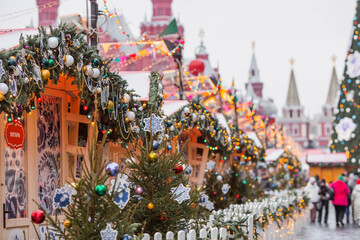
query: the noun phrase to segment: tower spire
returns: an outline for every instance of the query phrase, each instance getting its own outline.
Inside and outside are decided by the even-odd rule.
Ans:
[[[336,103],[337,93],[339,89],[338,79],[335,66],[336,58],[336,56],[333,56],[332,58],[333,64],[333,68],[332,75],[329,88],[326,104],[333,105],[337,104]]]
[[[255,41],[253,41],[252,44],[252,49],[253,53],[252,56],[251,65],[249,71],[249,79],[251,83],[258,83],[262,82],[260,80],[259,71],[256,60],[255,53]]]
[[[294,70],[293,68],[295,60],[292,58],[291,60],[290,58],[291,69],[291,73],[289,85],[286,104],[288,106],[300,106],[300,103],[299,96],[297,88],[294,74]]]

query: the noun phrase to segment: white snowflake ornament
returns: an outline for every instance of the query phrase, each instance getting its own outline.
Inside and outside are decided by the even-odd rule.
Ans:
[[[154,134],[155,133],[163,131],[162,123],[164,118],[158,117],[154,114],[152,114],[152,118],[149,117],[144,119],[145,124],[144,131],[149,132],[151,131]],[[151,121],[151,125],[150,123]],[[151,126],[151,130],[150,129]]]
[[[171,190],[173,194],[174,196],[175,194],[175,199],[180,205],[183,201],[188,200],[190,199],[189,191],[190,193],[190,188],[186,188],[182,183],[176,188],[172,188]]]
[[[72,196],[77,194],[77,191],[68,184],[65,184],[64,187],[56,189],[55,192],[53,199],[53,206],[55,209],[58,208],[64,208],[73,203]]]
[[[100,231],[102,240],[116,240],[117,238],[118,231],[113,229],[112,228],[110,223],[107,223],[107,226],[105,230]]]
[[[229,184],[223,184],[222,189],[221,189],[224,194],[227,194],[229,190]]]
[[[346,64],[347,68],[347,72],[346,72],[349,76],[351,78],[355,78],[359,76],[360,76],[360,53],[357,51],[356,50],[353,54],[349,54],[348,57]]]
[[[114,191],[115,193],[115,199],[114,201],[117,206],[122,209],[126,206],[130,199],[130,183],[129,183],[127,175],[122,174],[118,174],[116,181],[115,179],[112,179],[111,182],[111,187],[109,191],[109,194],[112,195]]]
[[[350,91],[346,94],[346,99],[349,103],[350,102],[354,100],[354,91],[352,90]]]
[[[211,170],[210,171],[214,170],[215,166],[216,163],[214,161],[210,160],[207,164],[207,169]]]
[[[341,119],[337,125],[336,125],[335,129],[337,133],[338,137],[336,138],[340,141],[345,140],[345,141],[349,141],[351,137],[352,132],[356,129],[356,126],[352,119],[348,117],[344,117],[346,118]]]

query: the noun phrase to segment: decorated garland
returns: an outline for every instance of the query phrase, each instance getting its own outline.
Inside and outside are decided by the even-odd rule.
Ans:
[[[95,107],[101,110],[101,119],[99,126],[101,132],[111,135],[110,140],[128,141],[131,137],[132,130],[131,125],[136,116],[132,109],[137,107],[137,103],[133,100],[131,91],[127,90],[127,82],[117,74],[110,71],[109,65],[110,61],[102,58],[98,54],[96,48],[89,47],[82,33],[76,33],[75,27],[68,28],[64,23],[57,28],[49,28],[48,32],[44,27],[39,27],[39,34],[20,38],[18,47],[4,51],[0,53],[0,112],[7,112],[8,122],[20,120],[25,110],[28,114],[35,109],[35,99],[41,101],[41,95],[49,83],[57,84],[59,80],[70,81],[78,87],[79,95],[84,102],[89,120],[93,118]],[[95,102],[96,96],[99,101]]]

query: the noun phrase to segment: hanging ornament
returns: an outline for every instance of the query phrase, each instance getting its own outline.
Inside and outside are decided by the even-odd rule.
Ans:
[[[229,190],[229,184],[223,184],[222,189],[223,194],[227,194]]]
[[[207,169],[211,170],[210,171],[214,170],[215,166],[215,162],[211,160],[207,163]]]
[[[96,57],[93,61],[92,67],[97,68],[99,65],[99,61]]]
[[[182,183],[176,188],[171,188],[171,190],[176,201],[180,204],[184,201],[190,199],[190,194],[189,196],[190,188],[188,188],[184,187]]]
[[[150,152],[152,153],[148,154],[148,158],[149,162],[151,162],[152,163],[157,161],[158,157],[158,155],[154,152]]]
[[[193,169],[191,165],[188,165],[185,169],[185,174],[188,176],[192,175]]]
[[[171,145],[168,145],[167,148],[168,151],[171,151],[172,147]]]
[[[70,220],[65,220],[64,223],[64,227],[69,228],[72,226],[72,225]]]
[[[109,109],[113,108],[114,104],[112,100],[109,100],[107,106],[108,111]]]
[[[127,118],[131,121],[133,121],[135,118],[135,113],[131,111],[128,111],[127,114]]]
[[[106,186],[105,186],[101,184],[99,186],[98,184],[95,188],[95,193],[99,196],[104,196],[106,193]]]
[[[118,231],[114,229],[112,229],[111,224],[112,223],[107,223],[107,227],[105,229],[100,231],[101,237],[102,240],[115,240],[117,239]]]
[[[147,206],[148,209],[151,210],[154,208],[154,204],[153,203],[149,203]]]
[[[154,140],[153,143],[153,147],[152,148],[153,150],[157,150],[158,149],[160,144],[158,144],[160,143]]]
[[[130,187],[129,189],[130,183],[126,174],[118,174],[117,179],[112,179],[111,182],[111,187],[109,191],[109,195],[115,193],[115,197],[114,202],[119,208],[123,209],[127,204],[130,199]]]
[[[48,45],[50,48],[54,48],[58,47],[59,43],[59,39],[56,37],[50,37],[48,40]]]
[[[165,221],[167,218],[166,212],[161,212],[160,220],[163,221]]]
[[[339,141],[346,140],[344,141],[348,141],[351,139],[351,135],[356,128],[356,126],[352,119],[348,117],[343,117],[335,127],[335,129],[337,133],[337,138]]]
[[[199,59],[194,59],[196,60],[191,61],[189,65],[189,71],[192,75],[196,76],[204,72],[205,68],[205,65],[203,61]]]
[[[21,65],[18,65],[15,67],[14,76],[20,76],[21,75],[23,70],[22,69]]]
[[[44,80],[48,80],[50,77],[50,71],[46,70],[48,69],[43,69],[41,72],[42,77]]]
[[[86,72],[87,74],[91,76],[92,76],[92,75],[94,72],[92,67],[90,66],[92,65],[87,65],[85,66]]]
[[[73,202],[72,197],[72,196],[77,194],[77,191],[68,184],[65,184],[64,187],[56,189],[53,198],[53,206],[55,209],[60,208],[64,208],[71,204]]]
[[[45,220],[45,214],[42,210],[38,209],[39,210],[34,210],[36,211],[32,212],[31,216],[31,220],[36,224],[40,224],[44,222]]]
[[[154,114],[152,114],[152,118],[148,117],[149,118],[144,118],[145,125],[144,130],[144,131],[149,132],[151,131],[152,133],[153,134],[155,134],[160,131],[163,131],[162,123],[164,118],[158,117]],[[150,122],[151,122],[151,126],[150,126]],[[151,129],[150,131],[150,127],[151,127]]]
[[[15,79],[14,78],[11,82],[10,80],[9,88],[10,86],[10,91],[13,96],[16,97],[18,92],[17,89],[17,83]]]
[[[3,95],[5,95],[8,91],[9,88],[7,84],[3,83],[0,83],[0,93]]]
[[[130,97],[126,92],[123,96],[123,100],[125,103],[129,103],[131,98]]]
[[[8,66],[16,66],[16,57],[15,59],[11,58],[9,58],[9,61]]]
[[[132,240],[132,237],[130,235],[126,234],[124,234],[121,240]]]
[[[346,72],[349,76],[351,78],[355,78],[359,76],[360,76],[360,53],[357,51],[356,50],[353,54],[349,54],[347,60],[346,64],[347,70],[347,72]]]
[[[74,63],[74,59],[71,55],[67,55],[65,56],[66,60],[65,62],[64,62],[67,67],[69,67]]]
[[[220,175],[219,175],[216,177],[217,181],[222,181],[223,179],[224,178]]]
[[[92,68],[93,72],[91,75],[93,78],[98,78],[100,75],[100,70],[97,68]]]
[[[4,95],[0,93],[0,102],[4,100]]]
[[[176,164],[173,170],[174,170],[175,174],[180,174],[183,170],[183,166],[178,164]]]
[[[107,165],[105,169],[111,177],[112,176],[116,176],[119,170],[119,165],[116,163],[112,162],[108,164]]]
[[[56,62],[52,59],[49,59],[48,61],[49,67],[54,67],[55,63]]]
[[[137,186],[135,190],[135,193],[139,195],[143,193],[143,191],[144,191],[142,187],[138,186]]]
[[[187,107],[184,108],[184,113],[187,114],[190,112],[190,109]]]

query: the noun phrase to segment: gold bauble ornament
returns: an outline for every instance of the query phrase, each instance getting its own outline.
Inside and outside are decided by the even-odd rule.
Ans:
[[[0,95],[0,102],[4,100],[4,96],[1,92]]]
[[[109,109],[113,108],[113,104],[114,105],[112,101],[110,99],[108,102],[107,109]]]
[[[148,159],[150,162],[154,162],[157,161],[158,157],[158,155],[154,152],[150,152],[152,153],[148,154]]]
[[[67,57],[63,56],[63,62],[66,62],[66,58]]]
[[[50,78],[50,71],[46,70],[48,69],[43,69],[42,72],[42,77],[45,81],[46,80]]]
[[[86,72],[87,72],[87,67],[85,66],[83,66],[83,71]]]
[[[147,105],[145,102],[142,106],[144,110],[147,106]]]
[[[64,227],[69,228],[72,226],[72,225],[70,220],[65,220],[64,223]]]
[[[128,123],[130,121],[128,117],[125,117],[125,121]]]
[[[149,203],[147,206],[148,209],[151,210],[154,208],[154,204],[153,203]]]

